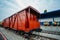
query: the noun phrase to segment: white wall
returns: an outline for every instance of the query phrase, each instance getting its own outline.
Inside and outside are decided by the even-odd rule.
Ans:
[[[55,21],[60,21],[60,17],[56,17],[58,18],[54,18]]]
[[[49,21],[47,22],[52,21],[54,20],[52,18],[49,18],[45,19],[41,19],[38,21],[42,22]]]
[[[54,18],[48,18],[46,19],[40,19],[39,22],[43,22],[47,21],[50,22],[48,21],[53,21],[53,19]],[[56,21],[60,21],[60,17],[57,17],[55,18],[54,19]]]

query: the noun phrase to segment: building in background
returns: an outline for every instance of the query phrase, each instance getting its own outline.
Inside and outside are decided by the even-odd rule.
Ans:
[[[46,9],[42,15],[41,13],[40,19],[41,25],[45,25],[43,24],[50,25],[48,24],[53,25],[60,25],[60,10],[53,11],[49,12],[48,13]]]

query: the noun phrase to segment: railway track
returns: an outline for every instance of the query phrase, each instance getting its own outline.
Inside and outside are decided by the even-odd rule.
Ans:
[[[21,38],[21,40],[59,40],[54,38],[46,37],[46,36],[42,36],[42,35],[40,35],[40,33],[36,33],[36,34],[32,33],[31,35],[25,34],[20,36],[20,34],[16,35],[17,33],[15,34],[15,32],[13,32],[12,30],[8,30],[0,27],[0,31],[5,34],[4,34],[7,37],[8,40],[10,40],[11,37],[11,40],[16,40],[17,39],[17,40],[20,40],[20,38]],[[7,36],[6,35],[7,35]],[[12,36],[13,35],[13,36]],[[13,38],[12,37],[13,37]],[[21,37],[22,37],[22,38]]]
[[[58,40],[58,39],[46,37],[47,36],[42,36],[38,34],[31,34],[29,37],[28,34],[26,34],[22,36],[24,37],[24,38],[28,40]]]
[[[50,31],[44,30],[40,33],[46,33],[51,34],[60,35],[60,32]]]

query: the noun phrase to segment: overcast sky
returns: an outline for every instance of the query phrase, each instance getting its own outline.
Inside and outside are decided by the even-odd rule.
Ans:
[[[29,6],[31,6],[38,10],[40,13],[43,13],[46,8],[48,12],[50,11],[59,10],[60,8],[60,0],[0,0],[0,21],[9,16],[25,8]]]

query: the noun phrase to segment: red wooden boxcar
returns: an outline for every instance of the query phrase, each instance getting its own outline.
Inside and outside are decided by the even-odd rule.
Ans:
[[[37,10],[30,6],[18,12],[7,18],[3,21],[3,26],[6,28],[11,28],[11,29],[20,31],[29,32],[36,29],[40,28],[40,24],[38,20],[39,20],[40,14]]]

